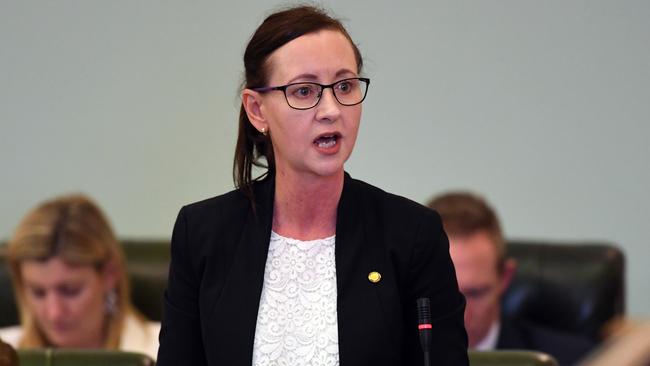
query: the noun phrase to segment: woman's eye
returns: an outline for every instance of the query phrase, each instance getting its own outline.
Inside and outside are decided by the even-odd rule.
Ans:
[[[30,291],[31,296],[38,299],[44,298],[46,294],[46,292],[44,289],[38,288],[30,288],[29,293]]]
[[[65,286],[58,289],[60,295],[64,297],[74,297],[80,294],[82,289],[81,287],[77,286],[70,287],[66,286]]]
[[[342,93],[349,93],[353,88],[353,86],[352,81],[343,81],[336,86],[337,90]]]
[[[291,93],[292,96],[299,98],[308,98],[314,95],[315,91],[313,86],[309,85],[304,85],[300,86],[296,86]]]

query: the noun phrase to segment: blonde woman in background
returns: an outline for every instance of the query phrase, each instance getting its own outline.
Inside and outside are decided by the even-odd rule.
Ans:
[[[117,241],[105,216],[96,204],[83,195],[68,195],[44,202],[33,210],[22,220],[8,246],[7,259],[11,272],[21,320],[21,326],[0,329],[0,337],[16,348],[94,348],[113,349],[143,353],[155,359],[158,347],[157,335],[161,324],[146,321],[134,308],[130,299],[130,290],[123,252]]]

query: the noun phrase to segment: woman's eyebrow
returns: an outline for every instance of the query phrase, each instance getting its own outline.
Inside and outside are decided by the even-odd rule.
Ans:
[[[318,77],[314,74],[308,73],[304,73],[294,77],[287,82],[287,84],[289,84],[299,80],[305,80],[314,81],[318,79]]]
[[[318,76],[314,74],[310,73],[304,73],[294,77],[287,82],[287,84],[290,84],[300,80],[301,81],[314,81],[318,80]],[[351,75],[356,75],[356,73],[348,69],[343,68],[345,69],[341,69],[335,74],[335,78]]]
[[[348,69],[342,69],[338,71],[335,76],[337,77],[346,75],[350,74],[352,75],[356,75],[356,73]]]

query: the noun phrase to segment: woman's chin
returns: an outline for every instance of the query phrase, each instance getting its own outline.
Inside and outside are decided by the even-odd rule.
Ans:
[[[347,160],[347,157],[343,158],[342,154],[335,157],[334,156],[330,159],[325,159],[324,161],[320,161],[313,165],[313,169],[316,174],[322,177],[328,177],[335,176],[343,174],[345,161]]]
[[[58,334],[49,334],[48,339],[53,346],[60,348],[84,348],[81,341],[75,337],[72,337],[68,335]]]
[[[324,164],[319,166],[314,170],[316,174],[320,177],[326,178],[333,177],[343,174],[344,170],[343,164]]]

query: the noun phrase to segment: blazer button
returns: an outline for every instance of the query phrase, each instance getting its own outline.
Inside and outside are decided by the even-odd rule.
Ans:
[[[368,280],[372,283],[378,283],[381,279],[381,275],[379,272],[373,271],[368,274]]]

